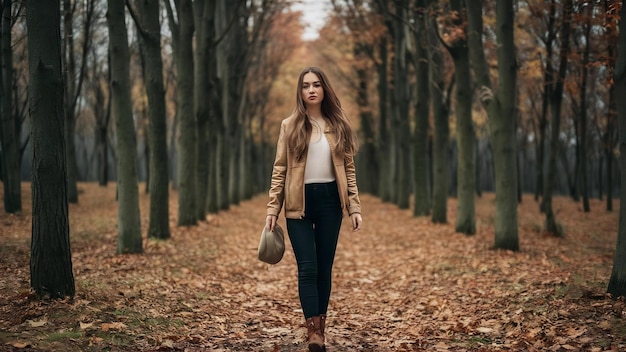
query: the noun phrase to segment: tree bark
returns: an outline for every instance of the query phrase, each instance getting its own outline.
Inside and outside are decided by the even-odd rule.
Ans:
[[[558,237],[563,236],[563,230],[557,223],[552,204],[552,197],[556,174],[556,158],[558,154],[561,112],[564,82],[567,70],[567,58],[569,50],[572,4],[572,0],[565,0],[563,3],[563,22],[561,28],[560,42],[561,42],[559,70],[552,87],[550,96],[551,126],[550,151],[548,166],[548,170],[544,186],[544,210],[546,214],[545,229],[548,232]]]
[[[7,213],[16,213],[22,211],[20,165],[19,140],[18,126],[16,126],[16,117],[13,112],[13,59],[11,27],[12,19],[11,6],[12,0],[4,0],[2,6],[2,37],[1,35],[2,65],[1,81],[2,87],[1,108],[0,135],[2,143],[1,148],[2,157],[1,159],[2,179],[4,187],[4,208]]]
[[[496,2],[496,26],[499,86],[498,93],[494,96],[482,42],[482,0],[468,0],[467,4],[468,16],[468,37],[470,56],[477,83],[481,90],[481,101],[488,114],[495,168],[496,185],[495,248],[514,250],[519,250],[517,206],[517,182],[516,147],[514,110],[517,64],[515,58],[514,36],[513,27],[514,23],[513,0],[500,0]]]
[[[196,178],[197,182],[197,201],[196,215],[198,220],[205,220],[208,203],[208,194],[210,147],[209,135],[210,103],[209,98],[211,93],[210,86],[209,68],[211,64],[207,62],[215,59],[211,55],[214,39],[215,26],[214,22],[215,8],[215,2],[213,1],[206,3],[202,1],[194,1],[194,17],[196,32],[196,45],[194,65],[194,106],[197,129],[197,174]]]
[[[167,130],[163,76],[163,63],[161,55],[161,46],[159,6],[159,1],[149,0],[136,0],[138,19],[137,26],[140,34],[138,39],[142,42],[145,65],[145,71],[146,90],[148,99],[149,121],[150,178],[149,186],[150,200],[150,210],[148,232],[150,238],[166,239],[170,237],[169,218],[169,190],[167,148]]]
[[[74,133],[76,126],[76,119],[72,102],[76,87],[74,79],[74,75],[76,68],[76,63],[74,51],[73,20],[74,16],[74,7],[71,0],[63,0],[64,20],[64,52],[63,56],[64,60],[64,74],[65,88],[64,101],[65,105],[64,109],[65,113],[65,128],[68,187],[68,201],[71,203],[78,203],[78,197],[77,182],[78,170],[75,152]]]
[[[606,160],[606,211],[613,211],[613,172],[614,150],[617,141],[616,124],[618,124],[616,111],[618,102],[623,96],[617,95],[615,91],[615,85],[611,85],[609,89],[609,99],[607,115],[606,128],[603,138],[603,147]],[[617,60],[616,56],[618,43],[616,42],[617,34],[615,30],[616,26],[610,23],[613,19],[609,14],[611,10],[613,1],[605,0],[606,22],[606,29],[609,42],[607,46],[607,54],[609,70],[613,69],[614,66],[617,66]],[[624,16],[620,17],[623,21]]]
[[[223,104],[221,84],[217,69],[218,65],[218,58],[216,32],[217,26],[216,22],[217,10],[215,2],[209,2],[209,9],[214,12],[209,14],[209,21],[208,28],[211,29],[208,33],[209,38],[205,39],[210,42],[209,54],[207,58],[209,69],[209,94],[208,98],[209,102],[209,125],[208,129],[209,147],[208,191],[207,192],[207,211],[210,213],[217,213],[221,207],[220,199],[221,195],[220,186],[220,169],[222,169],[219,146],[220,147],[219,139],[221,135],[223,116]]]
[[[194,29],[194,14],[191,0],[176,1],[177,22],[169,6],[170,29],[171,27],[174,46],[177,74],[177,87],[179,126],[179,133],[177,138],[178,150],[178,179],[179,183],[178,196],[178,226],[187,226],[197,224],[198,215],[197,208],[197,161],[198,145],[196,117],[194,111],[194,57],[192,44]]]
[[[59,0],[45,2],[33,1],[28,3],[26,15],[28,30],[29,96],[29,106],[31,117],[31,135],[33,149],[32,210],[32,233],[30,267],[31,286],[39,297],[62,298],[75,296],[75,289],[69,235],[69,228],[64,131],[63,89],[60,23],[61,16]]]
[[[451,9],[461,16],[458,21],[458,28],[463,28],[464,35],[459,38],[450,49],[455,68],[456,98],[457,141],[458,161],[457,184],[457,204],[456,231],[468,235],[475,234],[476,230],[475,200],[476,180],[474,157],[474,143],[475,137],[472,118],[472,96],[470,66],[466,32],[463,26],[466,22],[464,14],[466,14],[465,7],[462,0],[451,0]]]
[[[626,100],[622,97],[626,97],[626,7],[622,6],[620,18],[619,32],[618,55],[614,70],[614,91],[616,103],[619,137],[620,154],[619,159],[621,170],[626,170]],[[621,206],[619,217],[618,235],[612,271],[607,291],[615,298],[626,295],[626,207]],[[620,204],[626,204],[626,188],[622,187],[620,193]],[[626,186],[626,172],[621,172],[621,184]]]
[[[434,118],[433,165],[433,197],[432,222],[437,223],[447,223],[448,176],[448,151],[450,133],[449,130],[448,113],[447,108],[444,102],[444,64],[435,21],[431,20],[428,26],[428,34],[430,57],[430,95]]]
[[[362,141],[358,158],[359,175],[364,175],[359,180],[359,190],[365,193],[377,194],[379,173],[378,162],[376,156],[375,134],[373,116],[370,106],[369,93],[369,83],[371,79],[368,68],[363,63],[365,60],[366,52],[372,49],[365,43],[356,43],[354,51],[355,58],[358,62],[355,69],[357,78],[358,89],[357,94],[357,102],[361,124]]]
[[[535,199],[538,200],[541,194],[540,212],[544,212],[544,206],[545,198],[543,197],[545,176],[544,175],[545,154],[547,119],[549,107],[549,98],[551,94],[554,77],[554,69],[552,64],[553,48],[553,44],[556,38],[555,19],[556,7],[555,0],[550,0],[549,15],[548,19],[547,36],[545,42],[546,54],[542,101],[542,110],[539,119],[539,126],[537,155],[536,186]]]
[[[143,252],[142,243],[136,163],[136,136],[132,108],[130,84],[130,58],[125,20],[124,0],[108,0],[107,20],[110,42],[111,86],[112,114],[115,121],[117,135],[116,142],[117,155],[118,209],[118,240],[117,253],[139,253]]]
[[[428,146],[430,102],[429,87],[429,70],[428,49],[427,26],[428,10],[425,0],[418,0],[416,12],[415,52],[416,90],[417,102],[415,108],[414,153],[414,216],[426,216],[430,214],[431,206],[431,199],[429,177],[429,167]]]
[[[408,2],[404,0],[395,0],[395,6],[396,16],[394,33],[394,88],[393,103],[395,119],[396,123],[394,125],[396,139],[395,141],[397,153],[396,156],[396,168],[397,176],[395,184],[395,201],[400,209],[405,209],[409,208],[410,189],[410,181],[411,145],[409,109],[410,101],[407,58],[407,43],[408,39],[406,33],[407,12]]]
[[[587,95],[588,73],[589,69],[588,64],[590,60],[591,21],[593,4],[589,3],[587,7],[587,17],[585,25],[585,46],[581,66],[582,71],[581,76],[580,99],[580,112],[578,132],[579,132],[578,155],[578,161],[577,165],[580,165],[580,185],[583,201],[583,209],[587,214],[590,210],[588,183],[587,148]]]
[[[387,41],[384,37],[379,45],[380,61],[377,65],[378,79],[379,113],[379,130],[378,143],[380,153],[378,159],[380,163],[382,172],[379,185],[379,195],[383,201],[389,202],[392,197],[391,189],[394,172],[392,167],[393,163],[393,159],[391,153],[391,138],[389,130],[389,99],[388,56]]]

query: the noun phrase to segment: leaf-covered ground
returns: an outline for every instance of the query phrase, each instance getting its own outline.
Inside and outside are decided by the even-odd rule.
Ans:
[[[364,230],[354,234],[344,222],[337,253],[327,332],[328,351],[616,351],[626,349],[625,302],[609,298],[605,293],[611,269],[619,212],[606,212],[603,201],[591,200],[591,213],[583,213],[581,205],[568,198],[556,198],[554,208],[566,232],[565,238],[555,238],[542,232],[543,217],[532,197],[526,195],[519,209],[520,252],[493,250],[494,194],[486,194],[477,199],[477,235],[468,237],[454,232],[456,200],[449,199],[449,224],[434,225],[428,218],[413,218],[410,210],[401,210],[376,198],[363,194]],[[102,188],[94,184],[80,184],[80,203],[70,205],[71,242],[77,295],[73,301],[36,301],[29,299],[29,259],[31,227],[30,184],[23,185],[25,211],[19,215],[0,214],[0,351],[304,351],[304,323],[297,295],[296,266],[290,246],[283,261],[273,267],[256,260],[256,247],[264,219],[266,196],[261,195],[214,216],[194,227],[176,228],[177,192],[170,192],[171,241],[144,240],[145,254],[116,256],[116,220],[115,185]],[[141,194],[141,214],[147,227],[148,197]]]

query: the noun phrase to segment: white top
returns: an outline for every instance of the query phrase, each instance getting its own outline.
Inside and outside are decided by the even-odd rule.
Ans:
[[[316,141],[310,141],[308,149],[304,178],[304,184],[315,183],[326,183],[335,181],[335,177],[332,165],[331,151],[329,143],[324,133],[320,133],[320,138]]]

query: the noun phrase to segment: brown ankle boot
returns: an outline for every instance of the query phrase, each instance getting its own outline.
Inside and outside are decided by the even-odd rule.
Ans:
[[[321,323],[320,316],[315,316],[310,318],[306,319],[307,335],[307,339],[308,347],[310,352],[324,352],[324,343],[321,331]]]
[[[323,351],[326,351],[325,342],[325,330],[326,318],[326,314],[321,314],[320,317],[320,330],[323,343]]]

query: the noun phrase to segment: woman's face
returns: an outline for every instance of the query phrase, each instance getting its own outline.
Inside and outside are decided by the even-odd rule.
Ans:
[[[324,98],[324,91],[321,84],[319,77],[315,73],[309,72],[303,76],[303,80],[301,90],[301,95],[303,102],[304,100],[305,105],[309,106],[321,104]]]

